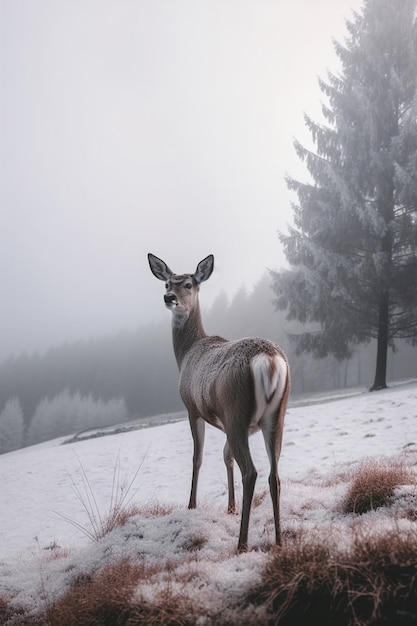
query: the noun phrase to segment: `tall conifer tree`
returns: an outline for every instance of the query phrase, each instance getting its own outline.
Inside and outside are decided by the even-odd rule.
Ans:
[[[280,236],[291,269],[273,274],[277,307],[287,310],[287,319],[297,319],[315,329],[298,337],[298,350],[311,352],[318,357],[332,354],[341,359],[349,356],[353,345],[377,338],[377,353],[375,377],[372,389],[386,388],[387,348],[397,338],[404,338],[415,345],[417,341],[417,41],[416,0],[365,0],[361,12],[353,14],[352,20],[346,22],[348,34],[344,44],[335,42],[335,50],[341,62],[341,71],[338,75],[329,73],[327,81],[319,80],[320,89],[326,97],[327,104],[322,106],[325,123],[320,124],[305,116],[316,149],[310,150],[295,142],[297,155],[304,161],[311,176],[311,182],[301,182],[289,177],[288,186],[298,194],[298,203],[294,205],[294,226]]]

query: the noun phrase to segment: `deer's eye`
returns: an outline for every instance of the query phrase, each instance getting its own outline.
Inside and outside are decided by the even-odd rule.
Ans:
[[[165,283],[165,288],[168,289],[169,285],[168,283]]]
[[[189,282],[185,284],[185,288],[188,289],[192,289],[192,283]]]

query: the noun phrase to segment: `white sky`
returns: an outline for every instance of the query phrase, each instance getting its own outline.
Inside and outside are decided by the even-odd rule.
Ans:
[[[308,143],[302,112],[319,117],[321,96],[316,79],[338,66],[331,39],[344,39],[346,18],[363,3],[355,0],[0,0],[0,251],[0,290],[2,305],[0,357],[25,350],[44,349],[51,344],[130,329],[164,314],[161,284],[150,274],[145,253],[150,251],[165,259],[175,272],[192,272],[200,259],[213,252],[217,270],[202,291],[202,301],[209,303],[222,289],[232,295],[242,283],[250,288],[267,267],[278,268],[285,262],[276,234],[291,221],[290,197],[283,176],[307,176],[293,149],[293,137]]]

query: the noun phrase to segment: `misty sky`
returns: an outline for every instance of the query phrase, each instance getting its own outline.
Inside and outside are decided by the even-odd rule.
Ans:
[[[45,349],[55,343],[129,330],[163,315],[171,322],[162,302],[163,285],[149,272],[146,255],[149,250],[161,257],[177,272],[192,272],[198,261],[211,252],[215,255],[216,271],[202,290],[202,303],[209,304],[222,289],[231,295],[243,284],[250,288],[267,267],[279,268],[285,261],[276,233],[291,221],[291,196],[284,181],[285,174],[306,178],[308,174],[293,150],[293,138],[309,143],[303,120],[303,111],[319,120],[321,95],[316,80],[338,66],[331,39],[344,39],[344,19],[363,4],[355,0],[0,0],[0,286],[1,308],[0,358],[26,350]]]

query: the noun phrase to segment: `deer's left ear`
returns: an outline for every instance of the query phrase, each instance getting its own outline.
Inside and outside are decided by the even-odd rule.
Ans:
[[[197,282],[200,283],[207,280],[211,276],[214,266],[214,255],[209,255],[198,264],[195,272],[194,276]]]

